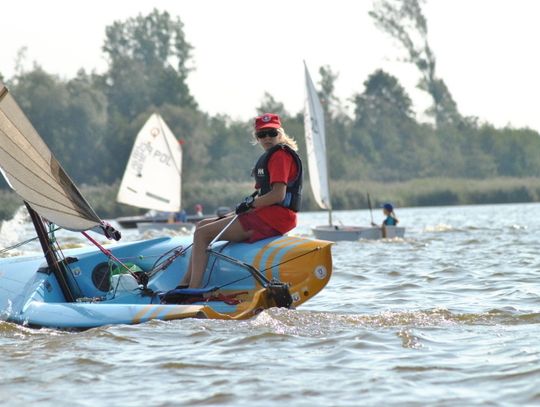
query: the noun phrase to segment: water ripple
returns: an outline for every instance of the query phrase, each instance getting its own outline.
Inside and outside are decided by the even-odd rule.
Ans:
[[[537,243],[540,239],[540,219],[526,215],[540,210],[540,205],[498,205],[473,207],[401,209],[399,214],[404,223],[415,224],[407,230],[407,238],[374,242],[341,242],[333,246],[335,272],[326,290],[298,310],[271,309],[248,321],[219,321],[205,320],[155,321],[135,326],[110,326],[79,332],[33,329],[0,321],[0,394],[9,396],[9,405],[52,405],[91,406],[105,404],[128,406],[152,405],[159,406],[233,406],[312,405],[367,406],[389,405],[486,406],[540,405],[540,393],[536,387],[540,377],[540,346],[538,342],[540,319],[539,261]],[[30,237],[23,213],[2,232],[2,245]],[[310,236],[310,225],[325,222],[325,213],[301,214],[297,234]],[[367,211],[335,212],[346,223],[361,223],[370,218]],[[135,240],[139,235],[126,231],[125,239]],[[67,244],[81,244],[70,233]],[[40,248],[33,244],[28,253]]]

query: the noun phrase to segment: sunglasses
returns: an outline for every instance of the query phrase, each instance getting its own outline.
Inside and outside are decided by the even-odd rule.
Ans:
[[[256,136],[258,139],[262,139],[266,137],[270,137],[274,138],[278,136],[278,134],[279,134],[277,129],[266,129],[264,130],[263,130],[256,132]]]

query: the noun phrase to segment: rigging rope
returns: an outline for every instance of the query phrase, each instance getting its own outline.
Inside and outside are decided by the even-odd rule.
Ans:
[[[55,228],[53,223],[47,222],[49,230],[48,235],[49,240],[51,244],[51,248],[60,254],[62,260],[59,259],[59,263],[62,263],[64,268],[68,270],[72,277],[72,279],[77,287],[80,296],[82,292],[81,288],[69,264],[69,262],[65,261],[66,257],[63,252],[61,247],[55,236],[55,231],[60,230],[60,226]],[[56,249],[53,249],[55,245]]]
[[[0,255],[9,251],[20,247],[31,242],[40,239],[38,238],[40,237],[36,236],[20,242],[6,248],[1,249],[0,251]],[[54,232],[60,229],[58,226],[57,228],[52,231]]]
[[[111,251],[105,248],[98,242],[90,236],[87,232],[83,231],[82,234],[92,243],[105,255],[110,259],[111,259],[118,263],[118,265],[122,267],[130,274],[134,277],[136,278],[136,274],[132,272],[130,268],[119,259],[115,256],[113,254]]]
[[[177,257],[182,256],[186,253],[189,248],[194,244],[192,243],[185,247],[184,249],[182,245],[173,248],[161,255],[154,263],[150,271],[147,272],[148,278],[152,277],[159,272],[164,270],[168,268],[173,262]],[[159,263],[161,259],[173,251],[173,254]]]

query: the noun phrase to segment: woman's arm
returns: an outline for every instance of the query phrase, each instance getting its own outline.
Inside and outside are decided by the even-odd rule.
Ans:
[[[282,183],[274,183],[270,192],[269,192],[264,195],[256,197],[251,207],[257,208],[274,205],[280,203],[285,199],[286,193],[286,184]]]

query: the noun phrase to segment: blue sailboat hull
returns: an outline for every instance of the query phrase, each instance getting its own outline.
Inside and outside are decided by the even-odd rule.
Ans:
[[[67,302],[54,274],[49,270],[43,256],[28,256],[0,259],[0,319],[26,325],[65,328],[88,328],[111,324],[133,324],[155,319],[167,320],[195,317],[233,319],[248,318],[273,305],[265,290],[245,267],[211,255],[204,278],[204,287],[219,287],[218,294],[239,299],[238,304],[218,300],[202,301],[192,304],[161,304],[159,293],[167,292],[178,285],[187,269],[190,250],[175,258],[167,268],[154,274],[150,279],[148,287],[151,291],[144,291],[135,282],[132,276],[127,274],[111,278],[112,267],[106,255],[93,247],[87,247],[65,251],[68,282],[77,298],[76,302]],[[252,244],[219,242],[214,246],[214,250],[230,257],[252,265],[263,272],[268,279],[274,278],[289,283],[295,307],[299,305],[320,291],[329,280],[332,268],[329,242],[282,236],[263,240]],[[188,248],[191,242],[191,237],[165,237],[150,240],[116,245],[108,248],[114,255],[125,263],[146,272],[153,270],[155,266],[177,250]]]

